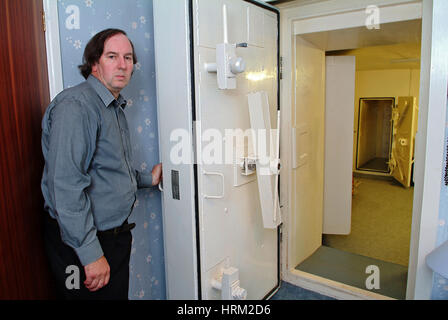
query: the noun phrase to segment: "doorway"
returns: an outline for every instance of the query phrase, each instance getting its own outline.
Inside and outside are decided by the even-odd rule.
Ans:
[[[296,185],[292,185],[293,201],[291,210],[302,213],[297,216],[292,215],[293,225],[300,225],[292,234],[294,262],[296,270],[371,292],[385,298],[405,299],[412,214],[413,186],[404,186],[394,181],[391,171],[394,164],[393,139],[399,119],[392,120],[401,96],[413,97],[417,102],[419,94],[421,19],[391,23],[382,30],[388,34],[388,39],[381,41],[381,30],[375,33],[375,38],[366,35],[358,41],[363,44],[356,48],[342,48],[344,40],[332,45],[330,38],[342,39],[354,30],[341,30],[329,32],[319,32],[296,36],[296,108],[293,127],[309,127],[305,134],[299,135],[308,149],[305,153],[314,163],[297,167],[294,178]],[[305,75],[313,80],[314,90],[322,90],[319,80],[325,72],[324,56],[354,56],[356,60],[356,87],[354,100],[353,167],[350,230],[348,234],[333,235],[316,232],[323,222],[318,214],[303,214],[303,203],[308,201],[310,212],[319,212],[321,206],[325,208],[324,200],[316,199],[306,200],[298,193],[301,187],[299,179],[312,171],[313,180],[306,186],[310,190],[310,183],[324,193],[325,177],[323,173],[325,148],[323,138],[326,127],[324,122],[325,104],[318,100],[318,93],[314,95],[300,80]],[[366,271],[369,266],[377,266],[382,275],[381,287],[366,288],[366,281],[369,275]],[[306,104],[313,108],[313,115],[307,118],[300,103],[308,100],[313,102]],[[310,61],[304,52],[311,53],[316,60],[313,69],[306,69]],[[396,39],[390,38],[390,29],[395,29]],[[306,236],[301,230],[311,230],[312,236]],[[317,139],[312,142],[306,135]],[[409,162],[412,169],[413,157]],[[293,150],[301,155],[301,150]]]
[[[369,171],[385,173],[389,173],[389,165],[392,142],[392,111],[395,106],[395,98],[360,98],[359,104],[358,138],[356,142],[356,170],[361,171]]]

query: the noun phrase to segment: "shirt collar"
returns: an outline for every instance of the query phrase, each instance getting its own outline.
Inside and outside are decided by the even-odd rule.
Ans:
[[[122,107],[124,109],[126,106],[127,102],[121,94],[120,94],[116,100],[115,98],[111,92],[101,83],[101,81],[91,74],[88,76],[87,81],[92,87],[99,96],[103,102],[106,107],[109,107],[115,99],[117,102],[117,105]]]

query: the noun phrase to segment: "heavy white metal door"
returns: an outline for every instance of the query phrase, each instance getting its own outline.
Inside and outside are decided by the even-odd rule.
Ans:
[[[393,126],[392,150],[389,165],[393,177],[405,187],[410,187],[411,179],[412,166],[414,162],[414,149],[415,137],[417,129],[417,117],[418,109],[415,97],[410,96],[408,97],[399,97],[397,106],[394,109],[392,114]]]
[[[263,223],[256,174],[244,175],[240,165],[242,158],[253,155],[249,134],[244,139],[244,132],[250,128],[248,93],[262,91],[267,93],[270,107],[271,123],[275,125],[277,121],[278,91],[277,65],[278,59],[278,13],[254,3],[238,0],[194,0],[192,4],[192,22],[194,75],[195,119],[196,123],[197,187],[201,293],[203,299],[220,299],[224,297],[225,273],[239,276],[239,289],[234,292],[233,298],[261,299],[270,293],[278,284],[278,249],[277,228],[265,229]],[[220,71],[218,46],[225,44],[232,47],[237,57],[241,58],[239,67],[246,69],[241,73],[236,72],[228,82],[219,83]]]

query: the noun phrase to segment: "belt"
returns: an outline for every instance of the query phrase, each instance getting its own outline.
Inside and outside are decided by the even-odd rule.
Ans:
[[[132,230],[136,225],[137,224],[133,223],[129,224],[127,218],[122,225],[111,229],[102,231],[98,230],[97,229],[97,234],[110,234],[117,235],[117,234]],[[52,218],[46,211],[45,215],[46,219],[52,224],[58,227],[59,229],[59,225],[56,219]]]
[[[132,230],[136,225],[135,223],[131,223],[129,224],[127,220],[120,226],[108,230],[100,231],[98,229],[97,234],[99,234],[116,235],[120,233],[126,232]]]

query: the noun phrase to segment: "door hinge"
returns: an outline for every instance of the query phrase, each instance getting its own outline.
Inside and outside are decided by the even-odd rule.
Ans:
[[[43,31],[45,34],[46,30],[46,22],[45,11],[42,11],[42,25]]]
[[[279,227],[279,242],[282,242],[283,240],[283,232],[282,228],[283,224],[280,224]]]
[[[283,78],[283,57],[280,56],[279,61],[279,77],[281,81]]]

